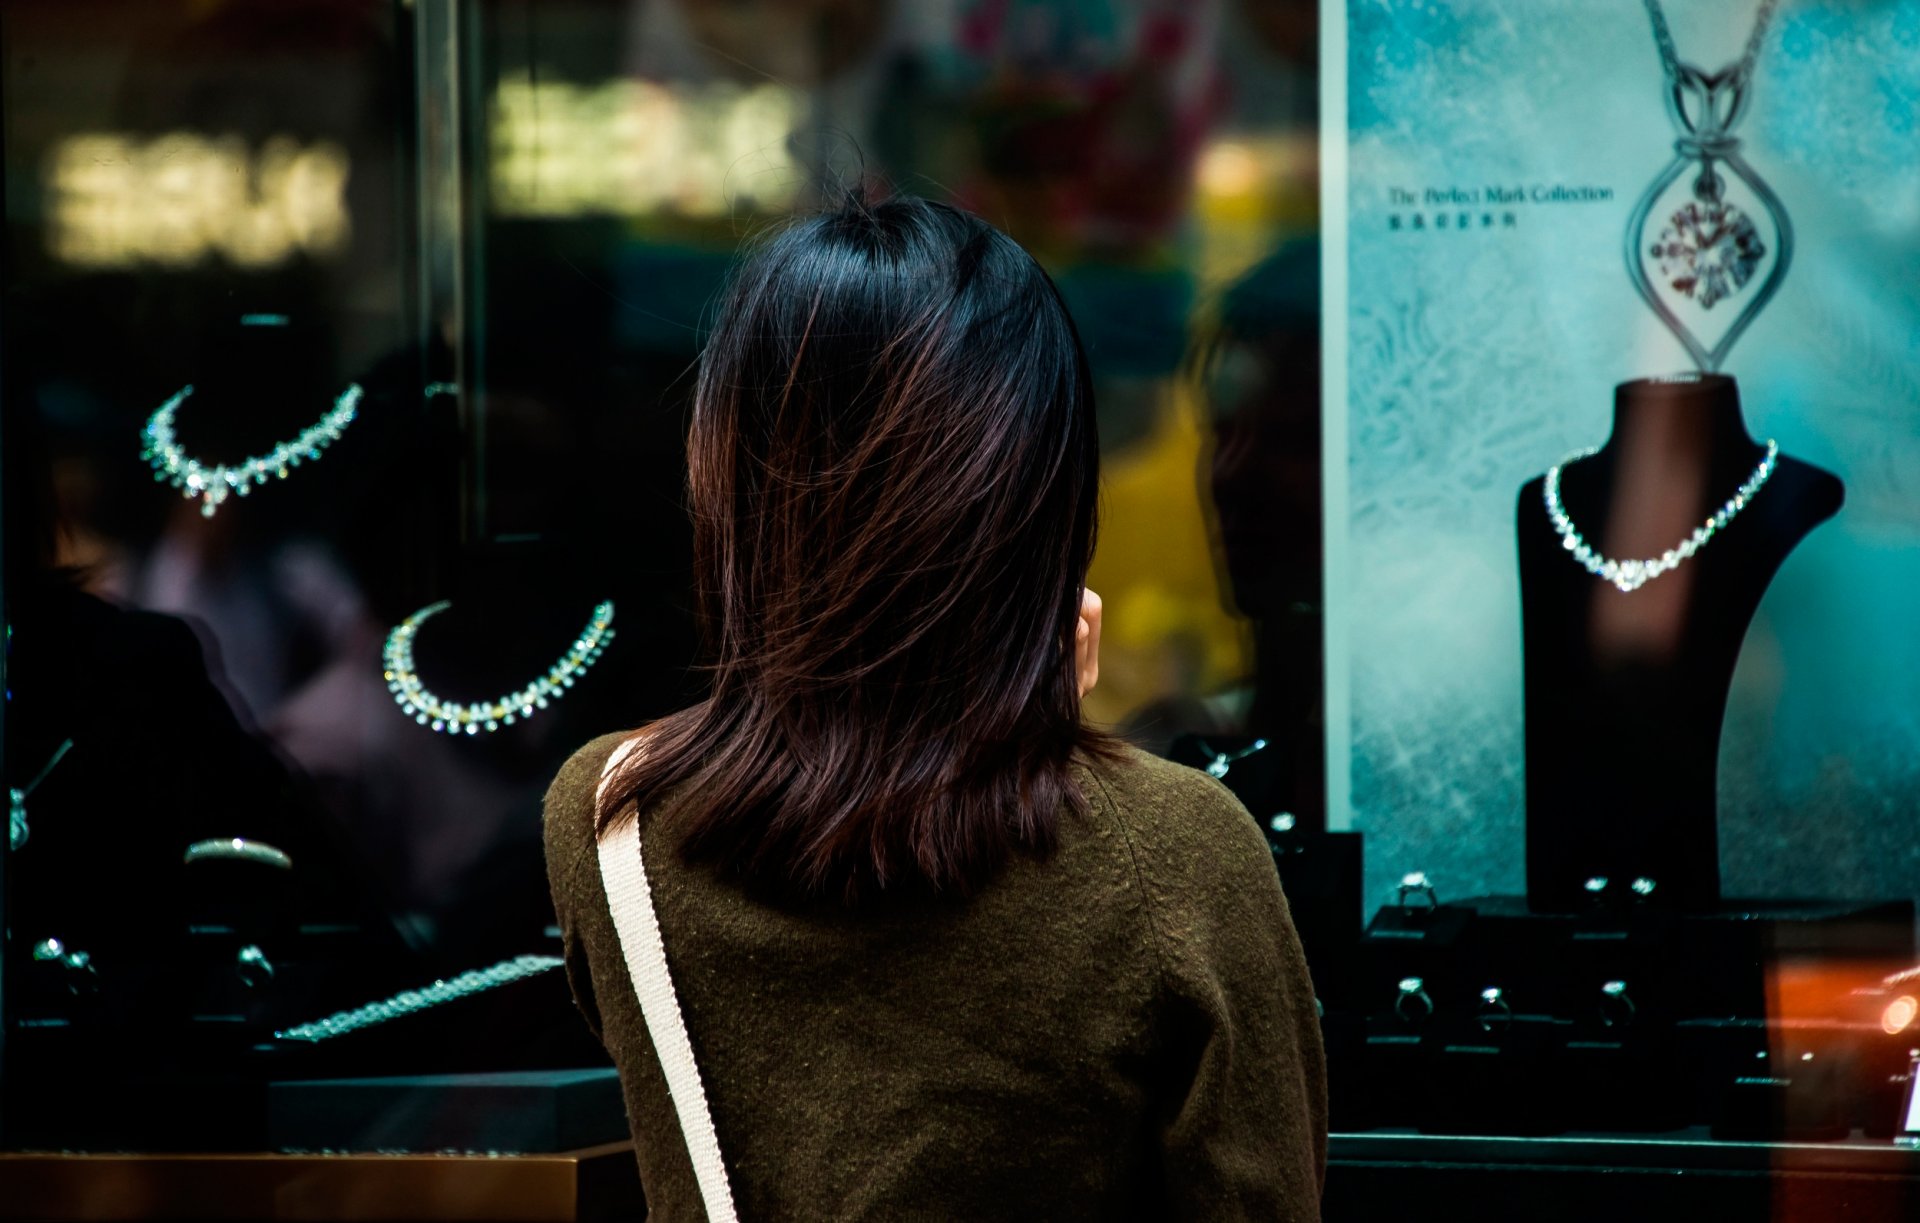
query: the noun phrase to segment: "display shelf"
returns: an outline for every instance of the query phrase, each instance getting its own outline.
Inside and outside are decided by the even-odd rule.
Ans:
[[[1853,1218],[1911,1218],[1920,1216],[1920,1148],[1858,1136],[1830,1143],[1727,1141],[1712,1139],[1704,1128],[1663,1134],[1532,1137],[1432,1135],[1402,1129],[1331,1134],[1324,1218],[1327,1223],[1417,1215],[1429,1207],[1437,1218],[1471,1217],[1477,1221],[1554,1219],[1559,1223],[1593,1220],[1709,1218],[1729,1223],[1763,1219],[1776,1223]]]
[[[425,1154],[148,1154],[0,1153],[0,1220],[36,1220],[58,1223],[125,1219],[322,1221],[379,1219],[398,1221],[478,1220],[538,1223],[643,1218],[645,1210],[630,1142],[621,1142],[567,1152],[535,1155]]]

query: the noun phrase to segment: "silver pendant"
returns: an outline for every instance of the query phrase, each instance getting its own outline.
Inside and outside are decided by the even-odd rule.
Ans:
[[[1665,102],[1679,134],[1673,159],[1639,198],[1625,230],[1625,256],[1629,274],[1643,301],[1684,346],[1700,371],[1718,371],[1735,343],[1776,293],[1790,266],[1794,242],[1791,221],[1776,194],[1740,155],[1740,141],[1730,134],[1747,106],[1747,74],[1737,65],[1710,76],[1684,63],[1670,82]],[[1771,241],[1753,216],[1726,197],[1729,176],[1747,189],[1772,228]],[[1701,336],[1695,329],[1717,305],[1737,303],[1746,298],[1715,340]],[[1661,202],[1689,170],[1695,171],[1689,195]],[[1755,284],[1755,278],[1771,253],[1771,265]],[[1696,314],[1694,326],[1681,316],[1681,310]]]

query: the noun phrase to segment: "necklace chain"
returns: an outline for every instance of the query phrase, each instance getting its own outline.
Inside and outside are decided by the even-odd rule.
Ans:
[[[1679,81],[1681,74],[1681,67],[1676,47],[1660,0],[1644,0],[1666,76],[1670,82]],[[1754,25],[1750,33],[1742,55],[1734,70],[1737,82],[1744,82],[1750,76],[1773,16],[1779,4],[1779,0],[1761,0],[1756,13]]]
[[[246,496],[254,485],[263,484],[270,475],[283,480],[304,461],[320,459],[322,452],[334,443],[355,418],[363,388],[353,383],[336,398],[333,408],[291,440],[275,444],[267,453],[230,464],[205,464],[187,454],[177,441],[174,422],[179,408],[195,389],[189,384],[155,410],[144,427],[142,456],[154,470],[154,480],[168,483],[189,498],[200,498],[202,515],[211,518],[230,495]]]
[[[1761,462],[1733,496],[1714,511],[1680,543],[1655,558],[1620,561],[1602,556],[1587,543],[1566,511],[1560,495],[1560,478],[1564,467],[1598,452],[1593,449],[1574,452],[1548,471],[1544,481],[1544,499],[1550,521],[1574,561],[1624,593],[1630,593],[1692,557],[1735,518],[1766,484],[1777,466],[1778,450],[1776,440],[1768,439]]]
[[[9,849],[18,850],[26,844],[30,836],[30,830],[25,802],[73,747],[73,740],[69,737],[59,745],[39,772],[24,787],[10,788]]]
[[[1205,771],[1217,780],[1224,778],[1230,770],[1231,765],[1267,747],[1269,742],[1263,738],[1258,738],[1250,745],[1236,753],[1219,752],[1203,740],[1196,740],[1196,744],[1204,754],[1214,757],[1205,767]]]
[[[426,689],[414,668],[413,641],[422,623],[452,605],[443,600],[411,614],[390,632],[383,651],[384,679],[397,704],[418,723],[448,734],[492,732],[528,717],[561,697],[600,656],[616,634],[611,626],[615,608],[610,600],[597,605],[587,626],[562,658],[528,686],[490,701],[467,703],[446,701]]]

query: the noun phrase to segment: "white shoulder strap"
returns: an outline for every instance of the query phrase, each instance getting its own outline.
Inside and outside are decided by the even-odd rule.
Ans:
[[[610,911],[648,1030],[660,1060],[710,1223],[735,1223],[736,1217],[724,1162],[699,1071],[673,985],[641,851],[638,817],[619,821],[598,839],[598,855]],[[609,759],[607,772],[622,760],[635,741],[628,742]]]

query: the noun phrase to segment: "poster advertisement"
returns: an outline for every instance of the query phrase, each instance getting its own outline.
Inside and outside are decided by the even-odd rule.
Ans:
[[[1592,3],[1587,0],[1356,0],[1323,6],[1327,319],[1329,746],[1332,822],[1365,831],[1370,904],[1405,871],[1426,870],[1449,897],[1525,891],[1525,673],[1517,531],[1547,507],[1521,490],[1571,454],[1608,441],[1618,383],[1716,367],[1733,378],[1751,437],[1840,479],[1845,503],[1789,550],[1743,634],[1718,743],[1719,856],[1726,895],[1866,898],[1920,895],[1920,12],[1920,0]],[[1577,746],[1594,790],[1629,811],[1669,780],[1615,756],[1599,734]]]

